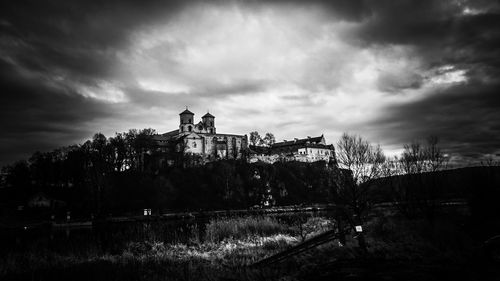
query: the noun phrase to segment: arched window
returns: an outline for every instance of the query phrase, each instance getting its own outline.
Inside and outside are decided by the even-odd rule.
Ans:
[[[184,127],[181,127],[181,131],[184,132]]]
[[[191,132],[192,131],[192,127],[190,126],[188,126],[188,131]]]
[[[210,132],[212,135],[213,133],[213,129],[211,127]]]

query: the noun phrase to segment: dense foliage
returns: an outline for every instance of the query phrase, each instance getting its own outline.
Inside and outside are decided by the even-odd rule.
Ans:
[[[244,160],[223,160],[201,165],[192,165],[198,161],[194,155],[185,155],[174,150],[166,152],[157,149],[153,136],[155,132],[151,128],[139,131],[133,130],[108,138],[101,134],[97,134],[90,140],[81,145],[62,148],[51,152],[43,153],[37,152],[27,161],[19,162],[4,169],[6,183],[3,189],[3,201],[24,205],[30,197],[40,192],[51,198],[65,202],[65,209],[70,210],[76,215],[91,215],[124,214],[138,212],[143,208],[152,208],[154,212],[163,212],[169,210],[187,210],[241,208],[246,208],[256,205],[274,204],[283,205],[307,203],[322,203],[331,202],[334,191],[338,183],[339,170],[335,167],[327,167],[326,162],[306,163],[294,162],[270,164],[262,163],[248,163]]]

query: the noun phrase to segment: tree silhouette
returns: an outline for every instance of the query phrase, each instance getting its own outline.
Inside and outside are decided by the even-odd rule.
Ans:
[[[261,141],[262,143],[262,139],[261,137],[257,131],[252,131],[254,132],[250,132],[249,139],[250,144],[254,146],[260,145]]]

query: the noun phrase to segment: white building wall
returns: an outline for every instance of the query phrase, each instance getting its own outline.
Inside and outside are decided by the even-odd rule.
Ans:
[[[187,153],[202,154],[203,152],[203,140],[200,138],[185,138],[184,140],[185,146],[186,144],[185,151]]]

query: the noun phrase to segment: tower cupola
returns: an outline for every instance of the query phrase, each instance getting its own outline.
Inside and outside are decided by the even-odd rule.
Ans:
[[[185,110],[179,114],[180,116],[180,124],[193,124],[194,117],[194,113],[193,113],[186,108],[186,110]]]
[[[180,115],[180,119],[179,132],[181,133],[185,132],[189,132],[193,131],[194,126],[193,121],[194,123],[194,113],[193,113],[187,109],[187,106],[185,110],[178,115]]]
[[[203,116],[202,117],[202,122],[209,133],[215,134],[216,133],[215,128],[215,117],[211,114],[208,112]]]

